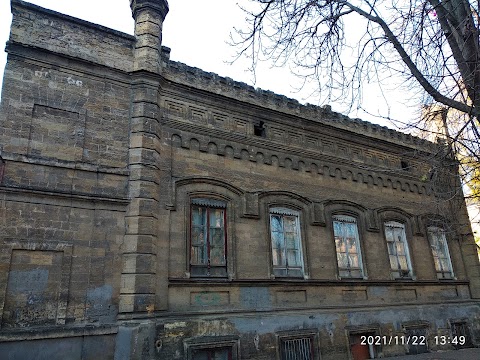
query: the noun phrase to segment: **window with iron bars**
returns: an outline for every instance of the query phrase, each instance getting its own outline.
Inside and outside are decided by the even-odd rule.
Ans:
[[[314,355],[313,346],[311,337],[305,337],[303,338],[281,339],[281,360],[314,360]]]
[[[455,343],[452,345],[457,349],[468,348],[473,347],[473,344],[468,325],[465,321],[456,321],[451,323],[452,339],[455,339]],[[463,341],[458,341],[460,339]]]
[[[417,327],[405,327],[405,338],[418,339],[418,342],[415,344],[412,343],[408,344],[408,349],[407,354],[412,355],[420,354],[429,352],[427,340],[428,339],[427,328],[428,327],[421,326]]]

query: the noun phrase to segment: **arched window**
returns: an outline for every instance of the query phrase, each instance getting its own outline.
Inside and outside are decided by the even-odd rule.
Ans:
[[[355,217],[344,215],[333,215],[333,226],[336,250],[339,276],[349,278],[363,278],[364,274],[362,260],[359,238],[357,223],[357,219]]]
[[[284,276],[303,277],[303,262],[301,238],[299,212],[288,208],[272,207],[270,210],[270,226],[272,253],[273,272],[275,276]]]
[[[442,228],[434,226],[430,226],[427,230],[429,243],[431,248],[437,274],[437,279],[452,279],[454,275],[450,256],[447,242],[445,232]]]
[[[213,199],[193,198],[191,201],[191,221],[190,242],[191,246],[190,269],[192,276],[212,276],[223,277],[227,276],[226,235],[226,202]]]
[[[388,221],[384,223],[385,235],[387,243],[389,257],[392,274],[394,278],[412,278],[412,269],[409,252],[408,245],[406,238],[405,225],[395,221]]]

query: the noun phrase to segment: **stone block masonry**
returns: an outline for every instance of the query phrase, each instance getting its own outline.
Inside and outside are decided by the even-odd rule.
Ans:
[[[195,360],[207,358],[283,360],[304,354],[309,359],[321,360],[396,356],[414,352],[452,349],[460,346],[435,342],[435,336],[464,336],[463,347],[477,346],[480,338],[480,269],[461,191],[451,198],[459,183],[454,168],[454,159],[440,158],[443,146],[330,111],[329,107],[315,107],[169,60],[170,49],[162,46],[162,25],[169,10],[166,0],[130,0],[130,5],[135,22],[135,37],[17,0],[11,0],[13,18],[0,109],[0,354],[12,359],[128,359]],[[400,344],[360,345],[361,336],[405,337],[414,334],[425,337],[427,345],[416,349]]]

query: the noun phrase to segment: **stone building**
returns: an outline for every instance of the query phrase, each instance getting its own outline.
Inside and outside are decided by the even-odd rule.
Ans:
[[[480,337],[480,274],[476,251],[455,172],[455,162],[442,156],[443,146],[333,112],[327,107],[310,106],[169,60],[169,49],[161,46],[162,23],[169,9],[166,0],[131,0],[135,37],[17,0],[10,0],[13,16],[2,95],[0,126],[0,358],[28,359],[123,359],[361,359],[476,345]]]

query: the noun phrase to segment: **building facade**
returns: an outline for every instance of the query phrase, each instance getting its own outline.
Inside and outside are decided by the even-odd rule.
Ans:
[[[443,146],[333,112],[330,108],[307,105],[169,60],[170,50],[161,44],[162,23],[169,9],[166,0],[130,0],[135,27],[135,37],[17,0],[10,0],[13,16],[2,95],[0,119],[0,353],[11,359],[39,358],[44,359],[231,359],[364,359],[474,346],[480,341],[480,274],[477,254],[453,162]]]

